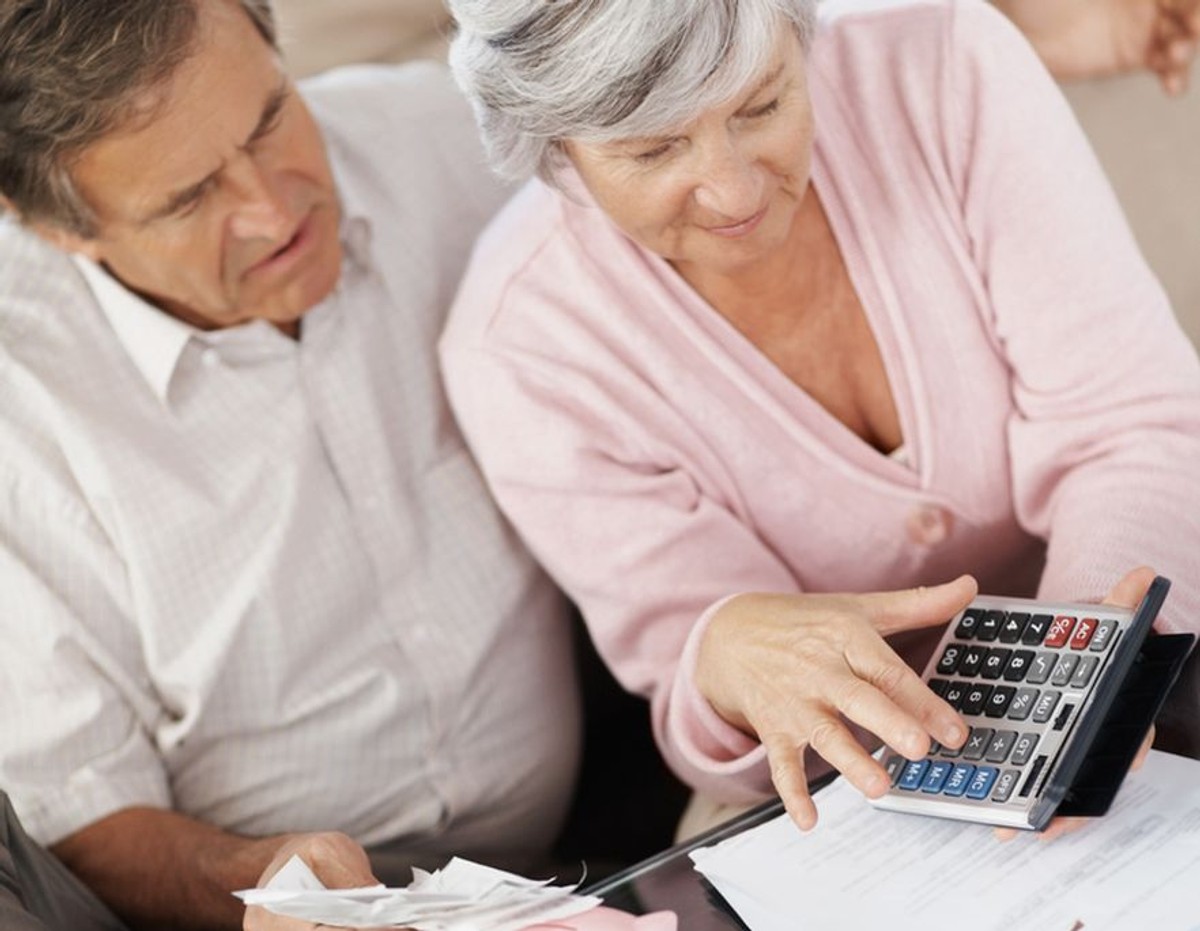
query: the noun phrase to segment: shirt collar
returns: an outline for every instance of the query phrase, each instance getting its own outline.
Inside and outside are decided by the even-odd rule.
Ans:
[[[207,333],[160,310],[129,290],[94,261],[74,253],[73,258],[119,341],[160,402],[167,403],[169,386],[185,348],[192,338],[204,339]],[[342,274],[338,287],[342,286],[350,265],[357,271],[370,268],[371,223],[361,207],[362,198],[355,195],[352,187],[339,185],[339,195],[343,197],[340,236],[345,252]]]
[[[160,401],[166,403],[168,387],[180,357],[189,340],[198,332],[195,328],[159,310],[126,288],[96,263],[75,253],[72,257],[122,346]]]

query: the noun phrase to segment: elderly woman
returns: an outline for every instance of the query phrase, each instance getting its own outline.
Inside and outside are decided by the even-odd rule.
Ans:
[[[806,786],[821,758],[872,797],[886,791],[887,777],[848,723],[916,758],[935,740],[959,746],[964,723],[914,673],[939,625],[982,589],[1063,600],[1137,600],[1151,565],[1176,580],[1162,623],[1179,629],[1200,624],[1200,369],[1062,98],[1025,41],[996,11],[973,2],[827,4],[817,25],[814,0],[452,0],[459,27],[450,60],[474,107],[495,168],[512,178],[538,172],[481,239],[441,347],[452,404],[499,501],[537,556],[581,607],[600,650],[626,688],[650,697],[657,740],[675,772],[709,798],[748,804],[777,789],[801,827],[816,823]]]

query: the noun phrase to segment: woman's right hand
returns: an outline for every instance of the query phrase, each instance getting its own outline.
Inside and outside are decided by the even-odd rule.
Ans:
[[[957,712],[935,695],[882,638],[890,634],[944,624],[974,599],[978,588],[973,578],[965,575],[952,582],[928,588],[865,595],[821,594],[780,595],[752,594],[732,598],[712,619],[700,644],[694,680],[701,693],[726,721],[758,739],[767,750],[772,780],[791,817],[803,831],[816,825],[817,814],[807,788],[804,753],[810,747],[868,797],[881,797],[891,784],[883,767],[857,742],[846,722],[861,726],[905,757],[917,759],[928,753],[931,738],[954,748],[963,745],[969,732]]]

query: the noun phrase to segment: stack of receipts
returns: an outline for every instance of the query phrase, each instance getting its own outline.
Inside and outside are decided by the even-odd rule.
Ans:
[[[274,913],[326,925],[359,928],[397,927],[425,931],[519,931],[527,926],[569,918],[601,904],[597,898],[572,894],[575,887],[558,887],[457,858],[435,873],[414,869],[414,880],[407,888],[391,889],[381,885],[355,889],[327,889],[300,858],[293,856],[265,887],[235,893],[248,906],[258,905]]]
[[[962,925],[980,931],[1200,931],[1200,762],[1153,751],[1142,769],[1129,775],[1108,814],[1065,836],[1045,842],[1029,831],[1008,842],[998,841],[989,827],[873,809],[842,779],[815,796],[821,821],[814,831],[803,835],[785,815],[691,855],[696,869],[712,883],[752,931],[797,931],[872,928],[913,931]]]

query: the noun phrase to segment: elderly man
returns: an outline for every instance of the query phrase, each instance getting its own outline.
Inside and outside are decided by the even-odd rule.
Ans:
[[[237,928],[243,911],[231,896],[293,850],[365,866],[360,844],[381,880],[406,880],[411,863],[441,862],[449,852],[526,869],[551,843],[566,808],[578,757],[577,702],[562,602],[496,514],[446,410],[431,349],[474,234],[506,193],[484,170],[469,113],[439,68],[358,69],[295,88],[279,63],[268,0],[0,0],[0,196],[9,219],[0,223],[0,624],[0,783],[26,827],[131,926]],[[39,898],[20,889],[43,882],[23,853],[0,862],[0,889],[18,909]]]

